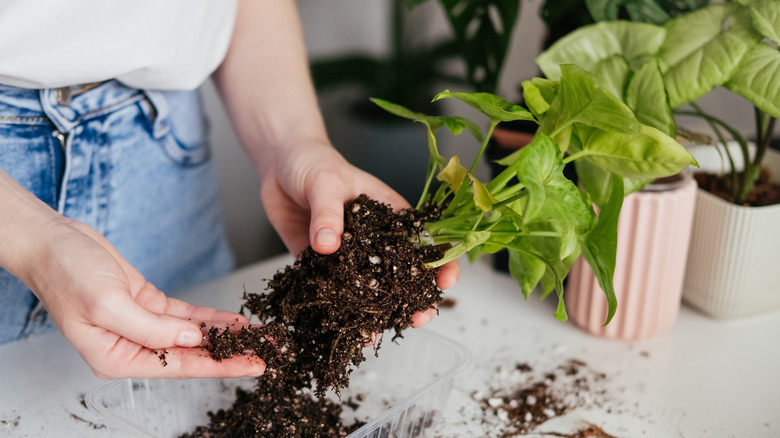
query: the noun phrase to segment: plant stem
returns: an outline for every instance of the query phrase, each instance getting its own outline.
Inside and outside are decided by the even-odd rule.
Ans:
[[[531,231],[527,232],[521,231],[512,232],[508,231],[491,231],[491,235],[500,236],[498,237],[504,236],[508,237],[519,236],[524,236],[547,237],[561,237],[562,234],[560,232],[550,231]]]
[[[754,110],[756,123],[756,132],[757,138],[756,140],[757,148],[753,163],[754,167],[760,167],[766,151],[769,147],[772,140],[775,123],[777,119],[762,111],[757,107],[754,106]]]
[[[523,184],[518,184],[510,188],[495,197],[500,201],[494,207],[499,207],[507,205],[528,195],[528,191],[524,191],[525,187]],[[512,195],[502,200],[502,198],[508,195]]]
[[[486,184],[486,188],[492,193],[496,194],[496,190],[499,188],[504,187],[515,177],[517,173],[516,169],[512,166],[507,166],[494,178]]]
[[[476,231],[481,222],[484,217],[484,212],[481,212],[479,216],[474,222],[473,227],[472,225],[471,231]]]
[[[416,206],[415,207],[416,210],[422,210],[423,206],[424,206],[429,195],[430,188],[435,172],[436,168],[436,164],[434,158],[430,156],[429,160],[427,174],[426,179],[423,190]]]
[[[483,140],[483,142],[477,155],[474,161],[469,170],[469,173],[473,174],[476,170],[478,163],[480,162],[483,155],[492,136],[492,134],[498,122],[491,122],[490,126]]]
[[[695,103],[690,104],[695,111],[675,111],[676,114],[683,115],[696,116],[705,120],[713,130],[721,143],[728,158],[731,169],[731,174],[732,186],[731,190],[734,203],[740,205],[744,204],[747,194],[746,187],[752,187],[754,181],[751,177],[754,168],[751,161],[746,139],[735,129],[723,121],[711,115],[706,113]],[[744,166],[742,179],[740,182],[733,158],[726,144],[726,140],[718,126],[728,131],[732,138],[739,144],[743,157]]]
[[[569,163],[577,159],[590,154],[587,150],[582,150],[567,156],[562,159],[564,165]]]

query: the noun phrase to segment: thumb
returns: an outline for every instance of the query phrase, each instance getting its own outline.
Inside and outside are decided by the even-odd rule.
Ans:
[[[319,191],[316,196],[311,196],[308,200],[310,206],[311,218],[309,232],[310,243],[313,250],[321,254],[330,254],[336,251],[340,246],[343,229],[344,207],[344,201],[339,190],[327,190],[325,191]]]

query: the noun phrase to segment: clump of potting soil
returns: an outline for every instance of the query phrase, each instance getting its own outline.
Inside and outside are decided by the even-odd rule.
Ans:
[[[411,324],[413,314],[430,308],[441,300],[441,291],[435,286],[435,270],[426,267],[424,263],[442,258],[441,248],[420,245],[418,240],[426,221],[439,214],[436,209],[423,213],[409,209],[396,213],[388,206],[361,195],[345,207],[345,228],[340,249],[331,255],[321,255],[307,247],[296,262],[275,275],[268,283],[268,291],[263,294],[246,294],[244,307],[264,322],[284,323],[297,345],[295,366],[301,373],[310,375],[316,383],[315,393],[322,397],[329,388],[336,390],[347,386],[351,369],[364,361],[363,346],[376,335],[393,328],[396,337]],[[375,345],[378,350],[380,338]]]
[[[394,330],[393,341],[409,326],[416,312],[428,310],[440,301],[442,292],[435,284],[435,270],[425,266],[426,262],[440,259],[443,253],[440,247],[420,245],[419,241],[425,222],[437,218],[440,213],[436,208],[395,212],[388,206],[362,195],[345,206],[345,226],[340,248],[333,254],[321,255],[308,248],[301,253],[299,259],[276,274],[268,283],[268,290],[262,294],[246,293],[244,307],[264,325],[230,329],[212,328],[209,332],[209,349],[214,359],[221,360],[237,354],[254,353],[266,361],[267,369],[252,392],[239,391],[237,401],[230,409],[210,413],[211,423],[184,437],[226,437],[230,436],[317,437],[345,436],[361,424],[345,426],[340,423],[341,405],[323,397],[330,388],[339,394],[340,389],[348,386],[350,372],[365,360],[363,350],[366,343],[378,335],[373,347],[376,355],[382,342],[381,333]]]

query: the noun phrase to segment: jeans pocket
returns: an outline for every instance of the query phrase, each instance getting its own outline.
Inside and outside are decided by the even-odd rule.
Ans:
[[[0,123],[0,167],[22,186],[51,207],[56,209],[58,194],[63,168],[64,153],[58,140],[52,136],[53,129],[49,123]]]
[[[168,91],[146,90],[144,99],[138,102],[146,117],[150,134],[156,139],[160,141],[166,155],[173,161],[183,167],[197,167],[209,161],[211,157],[211,149],[208,142],[208,125],[202,109],[202,104],[198,90],[186,91]]]

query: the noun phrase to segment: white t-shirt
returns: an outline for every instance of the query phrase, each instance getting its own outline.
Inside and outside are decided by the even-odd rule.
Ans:
[[[0,5],[0,83],[27,88],[53,88],[116,79],[132,87],[156,89],[192,89],[198,87],[217,67],[225,55],[232,33],[237,5],[236,0],[1,0]]]

